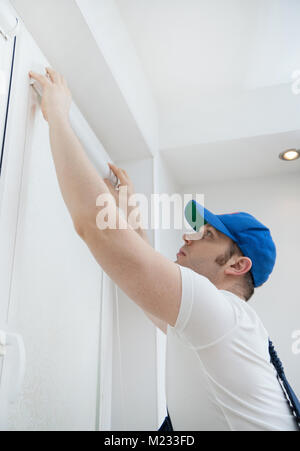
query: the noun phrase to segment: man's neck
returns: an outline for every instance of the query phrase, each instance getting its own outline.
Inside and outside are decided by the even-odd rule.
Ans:
[[[247,301],[246,300],[243,294],[243,288],[238,285],[237,284],[233,286],[225,283],[226,284],[219,284],[218,286],[216,285],[219,290],[222,290],[230,292],[242,299],[243,301]]]
[[[232,289],[226,289],[225,291],[231,292],[232,293],[237,296],[242,300],[246,302],[246,300],[244,296],[240,293],[236,291],[235,291]]]

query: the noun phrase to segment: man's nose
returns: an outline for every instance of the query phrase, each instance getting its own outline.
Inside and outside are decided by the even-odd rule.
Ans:
[[[200,232],[189,233],[191,234],[185,234],[183,235],[183,239],[185,242],[185,243],[189,245],[194,241],[202,239],[204,231],[202,227],[199,231]]]
[[[192,242],[193,241],[188,238],[190,235],[191,234],[184,234],[182,238],[183,238],[184,242],[188,245],[190,245]]]
[[[191,245],[194,240],[195,242],[195,239],[199,239],[200,238],[195,238],[194,235],[196,234],[191,233],[193,234],[185,234],[183,235],[183,239],[187,245]]]

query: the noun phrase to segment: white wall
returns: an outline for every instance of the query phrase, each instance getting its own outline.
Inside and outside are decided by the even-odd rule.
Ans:
[[[176,255],[182,245],[182,238],[183,232],[172,227],[174,223],[174,214],[172,208],[171,210],[171,230],[166,230],[160,229],[156,235],[156,245],[158,250],[164,255],[174,261],[176,260]],[[177,193],[180,194],[182,188],[176,181],[169,170],[164,158],[160,155],[154,158],[155,170],[155,192],[162,194],[166,193],[172,195]],[[165,212],[161,209],[161,219]]]
[[[112,392],[112,430],[157,430],[158,421],[157,416],[157,384],[156,373],[157,363],[156,328],[141,309],[118,288],[118,301],[115,309],[113,342],[113,369]],[[126,170],[134,185],[136,193],[141,193],[146,195],[149,200],[153,189],[153,158],[140,160],[122,161],[115,162],[117,166]],[[153,245],[153,233],[149,229],[148,234],[149,240]]]
[[[167,414],[166,409],[165,374],[166,350],[167,341],[166,340],[166,336],[157,328],[157,363],[158,405],[158,423],[161,424]],[[154,159],[154,192],[158,194],[167,194],[172,195],[176,193],[181,193],[181,188],[174,179],[161,155],[159,154]],[[155,249],[174,262],[176,259],[176,255],[180,247],[181,243],[182,230],[171,229],[169,230],[164,230],[161,228],[155,231]],[[160,218],[160,227],[162,224],[162,219],[165,213],[161,207],[159,212]],[[171,209],[171,224],[174,224],[174,210]]]
[[[251,306],[257,311],[270,335],[284,364],[288,378],[300,396],[300,356],[292,353],[292,332],[300,329],[299,263],[300,243],[300,191],[299,174],[292,174],[284,176],[276,176],[265,178],[244,179],[230,182],[187,186],[183,189],[185,193],[197,193],[205,195],[205,207],[217,214],[221,214],[242,211],[248,212],[269,227],[277,248],[277,261],[273,273],[265,285],[255,290],[254,297],[249,301]]]

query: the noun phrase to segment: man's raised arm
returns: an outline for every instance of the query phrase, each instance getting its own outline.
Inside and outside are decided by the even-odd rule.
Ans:
[[[90,161],[71,127],[69,120],[69,113],[71,102],[71,94],[63,77],[52,69],[47,69],[48,78],[39,74],[31,73],[31,77],[39,81],[43,88],[42,109],[44,117],[49,122],[51,148],[60,187],[64,200],[71,215],[77,232],[85,242],[99,264],[112,280],[135,302],[144,310],[149,313],[173,326],[176,322],[180,306],[181,294],[181,274],[178,266],[157,252],[140,237],[120,214],[116,204],[105,182],[100,176]],[[104,211],[108,217],[116,218],[116,228],[106,228],[102,230],[96,219],[103,211],[104,205],[96,201],[100,195],[105,195],[109,201]]]

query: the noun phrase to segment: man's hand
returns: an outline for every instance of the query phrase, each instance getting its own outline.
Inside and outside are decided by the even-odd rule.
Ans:
[[[105,182],[110,192],[115,199],[117,207],[120,207],[120,200],[123,205],[127,205],[127,220],[130,225],[130,214],[134,211],[132,210],[137,210],[136,217],[140,217],[141,221],[141,213],[138,206],[131,206],[128,204],[131,196],[135,194],[134,186],[130,178],[125,170],[117,167],[115,165],[108,163],[109,166],[112,171],[118,178],[120,183],[119,182],[118,188],[127,187],[127,194],[125,190],[124,196],[128,195],[127,198],[122,197],[122,192],[115,188],[109,179],[104,179],[104,183]],[[143,238],[143,240],[150,244],[148,236],[145,230],[141,227],[133,229]]]
[[[46,68],[47,77],[33,72],[29,72],[30,77],[39,82],[43,89],[41,108],[45,120],[50,123],[53,120],[59,119],[68,120],[69,118],[69,114],[72,101],[72,96],[64,77],[54,70],[50,68]]]
[[[127,187],[127,204],[128,206],[128,201],[131,195],[133,195],[135,192],[134,186],[130,178],[125,170],[117,167],[115,165],[108,163],[108,165],[114,174],[119,180],[120,184],[119,182],[118,188],[125,187]],[[117,205],[119,208],[119,191],[113,186],[112,182],[108,179],[104,179],[105,182],[111,193],[115,199]]]

